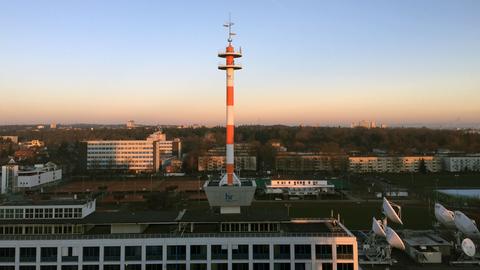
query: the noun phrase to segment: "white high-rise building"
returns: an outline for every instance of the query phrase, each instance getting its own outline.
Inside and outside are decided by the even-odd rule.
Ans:
[[[103,140],[87,141],[87,170],[126,170],[138,172],[155,172],[159,170],[162,164],[162,159],[172,156],[176,145],[181,145],[179,140],[166,140],[165,134],[161,132],[155,132],[149,136],[146,140]]]

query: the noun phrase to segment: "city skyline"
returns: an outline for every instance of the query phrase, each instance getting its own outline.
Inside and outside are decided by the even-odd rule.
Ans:
[[[353,1],[288,3],[283,1],[242,2],[232,15],[238,35],[234,43],[243,49],[245,70],[236,77],[237,119],[238,124],[345,125],[364,119],[392,125],[478,125],[480,112],[480,56],[477,51],[480,44],[480,20],[476,13],[480,3],[475,1],[410,1],[391,3],[372,1],[357,3]],[[27,0],[29,8],[14,2],[3,3],[0,14],[2,42],[0,46],[0,87],[2,91],[2,105],[0,109],[0,124],[67,123],[123,123],[130,119],[146,124],[170,123],[215,125],[223,122],[225,110],[222,105],[224,98],[223,73],[217,70],[217,52],[223,49],[219,44],[226,44],[227,35],[220,25],[228,18],[229,8],[224,2],[167,4],[147,1],[132,3],[127,1],[75,2],[50,1],[45,4]]]

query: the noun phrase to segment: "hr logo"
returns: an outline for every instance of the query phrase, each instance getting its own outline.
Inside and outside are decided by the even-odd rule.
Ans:
[[[230,202],[234,200],[233,198],[233,194],[231,194],[227,192],[225,194],[225,201]]]

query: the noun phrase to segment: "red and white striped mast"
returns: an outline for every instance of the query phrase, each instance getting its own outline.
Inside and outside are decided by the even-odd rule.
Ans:
[[[232,27],[234,23],[230,21],[223,26],[228,28],[229,33],[228,40],[228,45],[225,51],[218,54],[219,57],[226,58],[225,64],[221,64],[217,67],[221,70],[226,70],[226,106],[227,104],[226,113],[226,173],[222,178],[220,185],[241,185],[240,181],[234,172],[234,70],[242,69],[242,65],[235,64],[234,58],[242,57],[241,49],[237,52],[232,45],[232,36],[236,35],[232,31]]]

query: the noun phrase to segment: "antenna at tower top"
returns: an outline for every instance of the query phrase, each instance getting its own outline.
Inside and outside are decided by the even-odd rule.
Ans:
[[[231,14],[229,14],[229,21],[222,26],[229,28],[228,29],[229,33],[228,42],[231,43],[232,41],[232,36],[236,35],[236,34],[232,32],[232,27],[234,24],[231,20]]]

